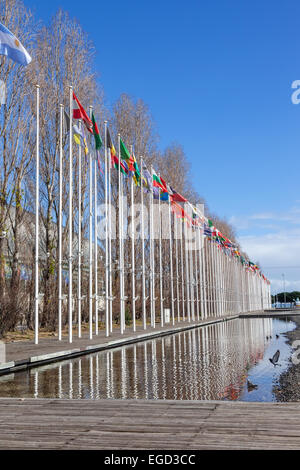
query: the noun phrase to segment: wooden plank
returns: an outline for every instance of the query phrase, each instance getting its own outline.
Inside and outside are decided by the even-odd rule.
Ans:
[[[138,401],[114,400],[38,400],[0,399],[0,449],[134,449],[158,450],[179,449],[193,450],[202,449],[300,449],[300,424],[298,418],[299,404],[243,403],[182,401],[144,400]]]

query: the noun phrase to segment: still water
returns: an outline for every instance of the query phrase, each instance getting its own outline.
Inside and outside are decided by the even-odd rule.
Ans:
[[[291,320],[287,319],[240,319],[191,330],[173,335],[83,357],[49,365],[10,375],[0,377],[0,397],[66,398],[73,399],[148,399],[271,401],[276,400],[272,390],[282,371],[286,369],[292,352],[283,334],[297,327]],[[280,352],[279,366],[275,367],[268,361],[279,348]]]

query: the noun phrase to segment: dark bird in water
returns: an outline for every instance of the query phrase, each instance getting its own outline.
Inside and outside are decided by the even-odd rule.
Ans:
[[[276,333],[276,338],[279,339],[279,335],[277,334]]]
[[[266,336],[266,340],[270,339],[269,338],[269,336]]]
[[[275,354],[274,354],[272,358],[269,358],[270,361],[274,366],[279,365],[278,362],[280,354],[280,352],[278,349]]]
[[[252,383],[248,380],[247,381],[247,388],[248,392],[250,392],[258,388],[258,386],[257,385]]]

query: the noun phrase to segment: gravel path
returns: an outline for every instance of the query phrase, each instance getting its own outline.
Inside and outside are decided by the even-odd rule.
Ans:
[[[300,401],[300,364],[293,364],[291,357],[290,360],[290,365],[287,371],[283,372],[280,377],[278,385],[273,388],[274,392],[278,401],[283,402],[295,402]],[[288,344],[292,345],[295,340],[300,340],[300,317],[290,317],[295,322],[297,326],[295,330],[285,333],[284,336],[286,336]],[[300,355],[297,356],[300,358]]]

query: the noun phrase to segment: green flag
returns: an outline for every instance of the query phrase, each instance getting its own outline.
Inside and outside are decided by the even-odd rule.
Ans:
[[[93,133],[95,140],[95,144],[96,150],[100,150],[103,144],[102,140],[100,136],[99,130],[97,124],[95,120],[94,113],[92,113],[93,132]]]

